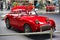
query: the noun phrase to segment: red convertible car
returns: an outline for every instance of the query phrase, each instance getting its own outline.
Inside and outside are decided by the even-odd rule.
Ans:
[[[33,10],[29,11],[25,9],[14,9],[14,11],[12,11],[6,15],[5,20],[6,26],[9,30],[11,27],[18,29],[19,30],[21,30],[26,33],[27,32],[38,32],[50,30],[52,28],[54,31],[56,26],[55,27],[55,23],[54,20],[47,17],[41,16],[40,16],[36,13],[37,12]]]

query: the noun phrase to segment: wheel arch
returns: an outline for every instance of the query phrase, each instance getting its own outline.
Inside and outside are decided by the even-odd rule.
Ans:
[[[7,16],[5,19],[5,23],[7,19],[9,19]]]
[[[29,25],[33,33],[34,32],[36,31],[36,25],[34,21],[26,20],[24,20],[23,26],[22,26],[24,30],[24,25],[27,24]]]
[[[25,23],[23,27],[27,24],[27,26],[28,24],[32,32],[32,27],[29,25],[31,24]]]

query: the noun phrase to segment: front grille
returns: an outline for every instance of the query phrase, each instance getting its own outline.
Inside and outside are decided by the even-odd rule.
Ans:
[[[40,31],[45,31],[50,29],[52,27],[49,25],[42,25],[44,26],[40,26]]]

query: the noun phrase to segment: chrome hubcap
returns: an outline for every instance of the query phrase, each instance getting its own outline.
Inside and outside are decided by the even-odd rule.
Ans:
[[[25,30],[25,32],[30,32],[30,29],[28,25],[26,25]]]

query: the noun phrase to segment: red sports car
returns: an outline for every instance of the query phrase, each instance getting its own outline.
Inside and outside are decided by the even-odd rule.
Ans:
[[[35,12],[37,11],[31,10],[32,11],[28,11],[25,9],[14,9],[14,11],[12,11],[6,15],[5,20],[6,26],[9,30],[11,27],[18,29],[18,30],[22,30],[24,32],[38,32],[43,31],[50,30],[51,27],[54,31],[56,26],[55,27],[55,23],[54,20],[47,17],[41,16],[40,16]]]
[[[53,5],[47,5],[46,7],[46,11],[55,11],[55,6]]]

